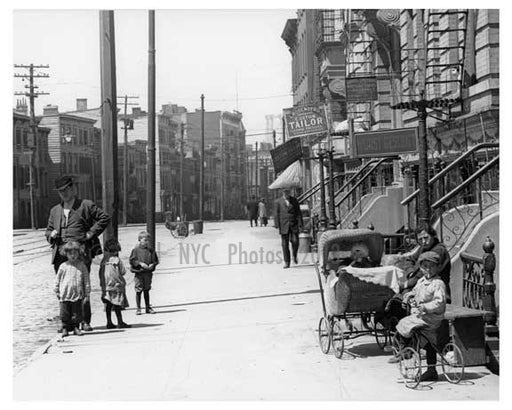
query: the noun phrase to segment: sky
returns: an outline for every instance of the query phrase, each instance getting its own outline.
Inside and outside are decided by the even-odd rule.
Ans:
[[[155,9],[156,87],[156,107],[160,111],[162,104],[172,103],[184,106],[191,112],[200,107],[200,95],[205,94],[205,111],[225,110],[242,112],[248,143],[264,140],[265,136],[250,136],[265,132],[265,115],[280,114],[283,108],[292,106],[291,83],[291,56],[281,36],[287,19],[296,17],[296,9],[234,9],[210,10],[206,9],[184,10]],[[101,97],[100,70],[99,10],[34,9],[16,9],[12,11],[12,48],[14,64],[50,65],[38,72],[49,74],[49,78],[39,78],[35,80],[41,92],[50,93],[36,98],[36,115],[42,114],[42,107],[48,104],[58,105],[60,112],[76,110],[76,98],[88,98],[88,108],[99,107]],[[134,96],[142,109],[147,111],[148,65],[148,10],[114,9],[116,57],[117,94]],[[23,91],[26,82],[13,77],[13,91]],[[14,68],[14,73],[27,74],[27,70]],[[12,106],[21,97],[13,95]]]

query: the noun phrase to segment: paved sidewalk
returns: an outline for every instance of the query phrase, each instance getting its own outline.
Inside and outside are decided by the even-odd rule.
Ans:
[[[280,252],[280,239],[276,230],[270,227],[248,228],[248,222],[205,223],[204,234],[190,237],[181,242],[173,239],[164,227],[156,227],[161,263],[154,277],[152,299],[157,314],[135,316],[133,284],[129,284],[128,296],[132,306],[122,314],[134,328],[122,330],[106,330],[97,288],[97,266],[93,267],[93,331],[81,337],[71,336],[62,342],[52,341],[45,354],[39,355],[14,377],[14,399],[22,400],[338,400],[498,400],[499,379],[484,367],[468,368],[462,384],[452,385],[443,380],[413,392],[398,381],[398,368],[387,363],[389,355],[380,350],[371,335],[349,341],[346,348],[361,357],[346,355],[341,360],[320,351],[316,331],[322,309],[316,274],[309,255],[302,265],[283,270],[281,264],[267,263]],[[122,255],[125,261],[141,227],[120,228]],[[248,260],[257,263],[244,263],[244,251]]]

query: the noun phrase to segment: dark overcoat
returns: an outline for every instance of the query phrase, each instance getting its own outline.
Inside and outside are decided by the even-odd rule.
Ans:
[[[299,233],[299,231],[303,225],[302,215],[300,209],[299,203],[295,197],[289,197],[288,201],[290,205],[287,205],[284,198],[280,197],[275,201],[274,212],[274,225],[278,228],[281,235],[288,234],[290,230],[294,233]]]
[[[76,198],[71,210],[70,218],[76,218],[77,226],[71,237],[66,238],[67,241],[73,240],[78,242],[84,246],[84,250],[91,258],[102,253],[101,246],[98,236],[102,233],[107,226],[111,217],[107,214],[93,202],[89,200],[81,199]],[[63,204],[60,203],[51,209],[45,235],[48,241],[52,246],[53,250],[51,263],[53,264],[60,246],[64,243],[61,233],[61,220],[63,216]],[[50,238],[51,233],[54,229],[58,232],[56,239]],[[90,240],[86,240],[86,235],[88,231],[94,234]]]

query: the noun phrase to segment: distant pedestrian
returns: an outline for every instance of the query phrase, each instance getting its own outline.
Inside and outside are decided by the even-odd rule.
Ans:
[[[289,243],[291,242],[292,246],[293,260],[295,264],[298,264],[297,255],[299,243],[298,235],[303,226],[303,222],[299,204],[296,198],[290,195],[290,190],[286,188],[282,190],[282,196],[276,200],[274,212],[274,223],[280,234],[284,261],[284,269],[289,268],[290,264],[290,256]]]
[[[55,292],[60,303],[60,318],[62,326],[62,337],[68,336],[68,332],[72,330],[75,335],[81,336],[80,325],[82,321],[82,306],[85,301],[89,301],[90,293],[90,286],[89,273],[86,266],[80,258],[81,247],[79,243],[75,241],[69,241],[61,247],[61,251],[66,257],[66,261],[60,264],[56,275],[55,288]]]
[[[105,242],[104,247],[104,256],[101,262],[99,273],[100,284],[102,292],[101,297],[102,301],[105,305],[106,317],[107,321],[106,328],[111,329],[116,328],[111,319],[112,310],[114,310],[117,320],[117,328],[129,328],[132,326],[125,323],[122,318],[122,310],[129,306],[126,294],[126,282],[124,278],[126,271],[124,265],[118,255],[121,250],[120,244],[114,237]]]
[[[256,200],[255,196],[251,196],[251,200],[246,204],[246,209],[248,217],[250,221],[250,226],[253,227],[253,221],[254,223],[257,228],[258,224],[257,220],[258,216],[258,203]]]
[[[60,203],[51,209],[45,235],[53,250],[51,262],[56,273],[62,263],[67,260],[66,254],[60,252],[62,246],[71,241],[77,242],[82,246],[83,252],[81,256],[89,274],[91,266],[92,259],[103,252],[98,238],[107,226],[110,220],[110,216],[88,199],[78,199],[73,181],[70,176],[62,176],[55,181],[55,187],[61,199]],[[92,313],[89,299],[84,298],[82,330],[89,331],[93,330],[90,325]]]
[[[268,222],[267,210],[266,209],[265,200],[262,198],[258,204],[258,217],[260,221],[260,226],[267,226]]]
[[[149,292],[151,289],[153,272],[159,261],[156,253],[153,249],[149,247],[149,240],[152,236],[147,232],[144,231],[139,233],[138,238],[138,244],[132,251],[129,259],[131,270],[135,275],[134,280],[136,296],[136,303],[137,307],[136,314],[138,315],[142,314],[141,309],[141,295],[143,292],[146,309],[145,308],[146,313],[154,314],[156,312],[151,308]]]

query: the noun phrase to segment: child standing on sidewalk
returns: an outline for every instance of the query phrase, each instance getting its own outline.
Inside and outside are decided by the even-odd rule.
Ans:
[[[62,337],[67,337],[71,329],[75,335],[81,336],[82,334],[79,328],[82,318],[82,302],[89,300],[90,290],[90,280],[88,271],[80,256],[81,247],[77,241],[70,241],[65,244],[61,250],[68,259],[60,265],[56,275],[55,290],[58,299],[60,303],[60,317],[62,324]]]
[[[134,280],[136,295],[136,301],[137,307],[136,314],[141,315],[141,295],[143,292],[146,309],[146,313],[154,314],[155,312],[150,305],[149,291],[151,288],[153,272],[156,266],[159,262],[156,252],[149,247],[149,240],[151,236],[148,232],[143,231],[138,234],[138,244],[132,251],[129,259],[131,270],[135,275]]]
[[[124,277],[126,270],[118,255],[121,248],[119,243],[114,237],[106,241],[104,245],[104,256],[100,265],[99,276],[102,293],[101,299],[105,304],[107,322],[106,329],[112,329],[116,327],[111,320],[111,315],[113,309],[117,319],[117,329],[128,328],[132,326],[123,322],[121,310],[129,306],[126,295],[126,282]]]

